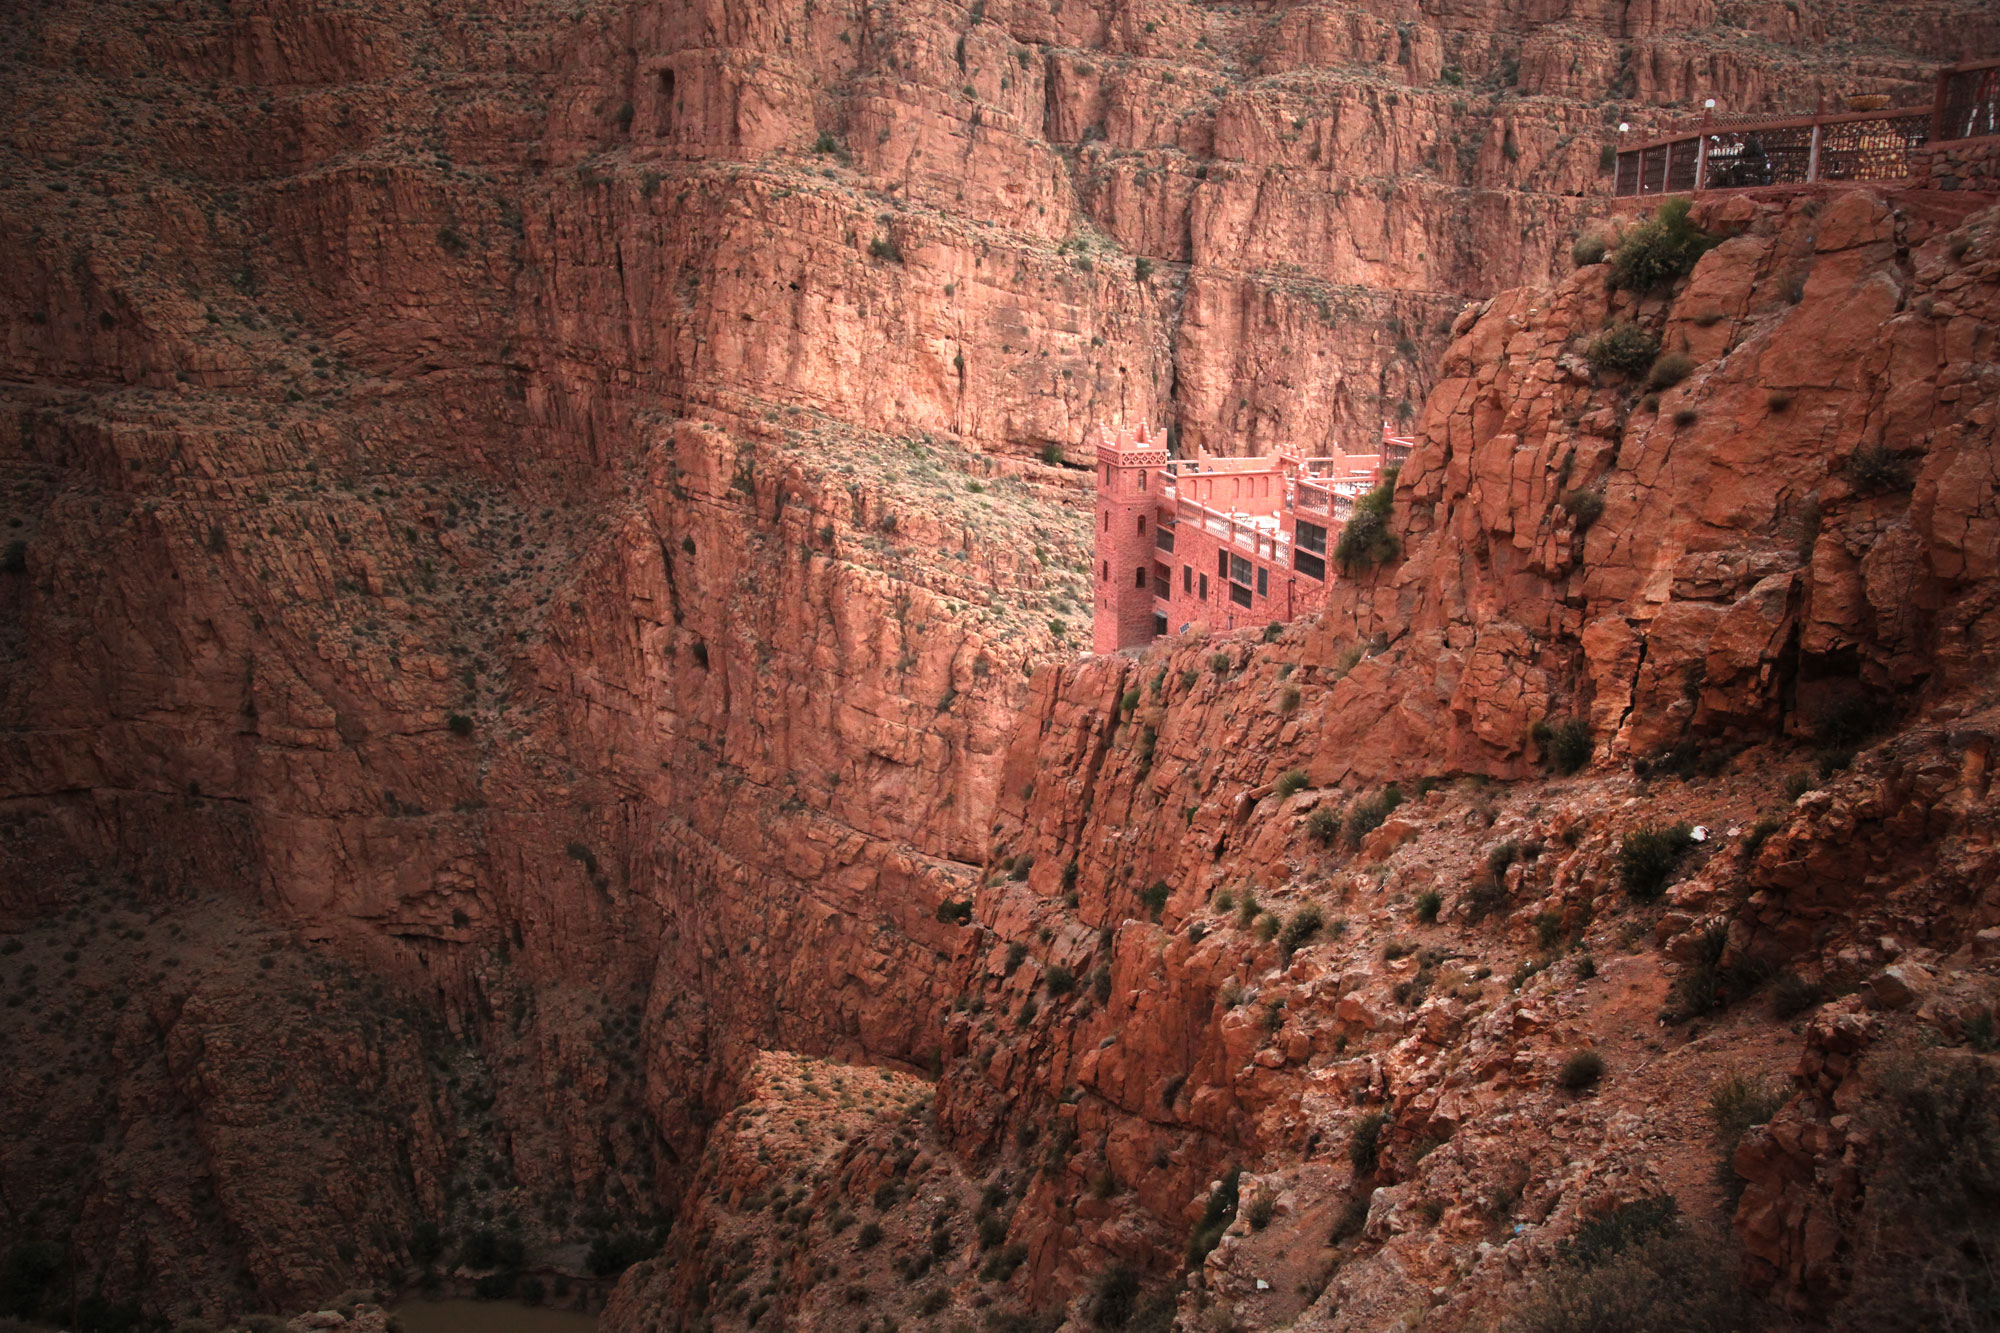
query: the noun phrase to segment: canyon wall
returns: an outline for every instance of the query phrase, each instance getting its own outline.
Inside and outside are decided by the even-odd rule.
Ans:
[[[1089,1053],[1106,1032],[1046,1015],[1016,1043],[975,1043],[973,1009],[1036,984],[1050,947],[1105,965],[1118,1005],[1152,1005],[1158,968],[1137,894],[1166,879],[1173,923],[1205,892],[1185,850],[1230,845],[1242,791],[1297,763],[1318,786],[1423,769],[1522,775],[1549,700],[1580,709],[1634,754],[1795,717],[1814,689],[1945,690],[1983,663],[1983,513],[1959,474],[1919,481],[1909,512],[1823,484],[1811,557],[1772,563],[1771,515],[1809,492],[1757,480],[1736,515],[1689,515],[1707,482],[1677,476],[1680,511],[1655,508],[1649,450],[1693,464],[1660,418],[1636,423],[1546,347],[1610,313],[1588,279],[1566,287],[1560,318],[1512,296],[1474,320],[1465,303],[1564,273],[1615,122],[1649,124],[1714,88],[1739,110],[1858,90],[1918,95],[1932,63],[2000,44],[1984,5],[1916,4],[1886,49],[1840,5],[1304,5],[1264,14],[1171,4],[689,6],[134,4],[14,11],[6,22],[0,577],[0,914],[20,932],[7,1021],[48,1047],[51,1105],[118,1108],[76,1121],[97,1149],[58,1185],[43,1122],[16,1115],[0,1156],[8,1218],[100,1295],[169,1315],[282,1303],[402,1269],[417,1221],[518,1230],[539,1252],[654,1223],[704,1171],[709,1131],[766,1048],[946,1072],[934,1145],[978,1160],[1055,1102],[1116,1140],[1115,1191],[1067,1222],[1074,1182],[1049,1172],[1014,1193],[1024,1291],[1059,1293],[1107,1253],[1155,1266],[1179,1248],[1197,1187],[1272,1131],[1239,1123],[1231,1065],[1257,1031],[1211,1032],[1210,985],[1239,959],[1191,948],[1145,1031],[1179,1051],[1196,1129],[1181,1127],[1153,1056]],[[1227,679],[1194,654],[1156,686],[1117,662],[1029,674],[1080,646],[1088,557],[1073,454],[1099,418],[1153,416],[1192,448],[1231,453],[1363,438],[1425,403],[1426,451],[1398,494],[1413,558],[1253,665],[1238,646]],[[1679,393],[1794,393],[1787,458],[1898,423],[1897,457],[1944,458],[1975,422],[1983,315],[1945,283],[1982,284],[1929,221],[1868,215],[1835,232],[1759,215],[1695,276],[1717,299],[1666,326],[1706,367]],[[1805,276],[1799,312],[1902,320],[1859,379],[1795,349],[1792,370],[1722,356],[1727,339],[1781,337],[1784,266]],[[1575,485],[1604,484],[1605,518],[1580,540],[1549,478],[1570,450]],[[1148,758],[1106,759],[1117,704],[1138,682]],[[1748,466],[1712,414],[1691,438],[1711,472]],[[1247,681],[1297,671],[1297,710],[1246,706]],[[119,1045],[65,1062],[64,1044],[119,1005]],[[408,1132],[377,1136],[345,1092],[410,1108]],[[1710,674],[1687,709],[1654,712],[1698,658]],[[115,952],[141,926],[205,941]],[[1381,633],[1393,644],[1332,681],[1349,646]],[[1033,867],[982,889],[999,857],[1034,849]],[[1701,562],[1755,528],[1756,560]],[[271,1051],[315,1076],[275,1077]]]

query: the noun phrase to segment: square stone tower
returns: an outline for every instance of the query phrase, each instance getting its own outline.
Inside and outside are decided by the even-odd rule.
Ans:
[[[1153,440],[1145,422],[1133,427],[1099,427],[1094,544],[1093,650],[1101,654],[1146,644],[1156,636],[1154,579],[1155,541],[1163,468],[1169,459],[1163,442]]]

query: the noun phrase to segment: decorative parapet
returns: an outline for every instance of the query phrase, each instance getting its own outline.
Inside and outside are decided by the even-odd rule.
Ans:
[[[1991,188],[1975,182],[1993,181],[1991,152],[1959,147],[2000,136],[2000,57],[1940,69],[1932,105],[1785,116],[1705,118],[1701,125],[1642,141],[1617,153],[1613,192],[1615,197],[1638,197],[1704,191],[1868,182],[1901,184],[1911,188]]]

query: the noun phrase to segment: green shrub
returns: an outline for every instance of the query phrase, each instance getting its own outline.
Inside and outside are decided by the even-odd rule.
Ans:
[[[1375,797],[1359,802],[1349,811],[1344,831],[1347,843],[1356,847],[1367,834],[1379,827],[1402,802],[1403,796],[1399,786],[1391,784]]]
[[[1319,933],[1323,924],[1321,909],[1315,904],[1307,903],[1297,908],[1286,921],[1278,940],[1285,957],[1288,961],[1292,954]]]
[[[1675,411],[1672,417],[1673,424],[1677,427],[1684,428],[1694,425],[1699,419],[1699,414],[1697,410],[1691,407],[1684,407]]]
[[[1577,238],[1572,247],[1572,260],[1579,267],[1594,265],[1603,261],[1608,249],[1608,243],[1602,234],[1590,233]]]
[[[1558,772],[1565,775],[1574,774],[1588,763],[1594,753],[1594,744],[1587,721],[1571,716],[1553,720],[1543,719],[1534,724],[1530,736],[1542,750],[1546,761]]]
[[[1694,362],[1685,352],[1672,352],[1661,356],[1653,362],[1646,379],[1647,388],[1657,391],[1664,390],[1679,384],[1693,372]]]
[[[1028,878],[1036,859],[1032,853],[1022,853],[1014,859],[1009,874],[1010,879],[1016,882],[1024,881]]]
[[[1280,690],[1277,702],[1277,709],[1280,714],[1288,715],[1296,711],[1301,701],[1301,691],[1297,686],[1287,685]]]
[[[467,737],[473,733],[474,727],[473,720],[468,716],[457,713],[449,713],[446,718],[446,724],[448,729],[454,736]]]
[[[1129,1324],[1137,1308],[1141,1288],[1139,1274],[1128,1265],[1119,1264],[1103,1273],[1096,1281],[1089,1305],[1089,1318],[1094,1327],[1107,1329],[1123,1329]]]
[[[1275,783],[1274,792],[1281,801],[1287,799],[1305,787],[1309,781],[1304,770],[1292,769],[1281,774]]]
[[[1136,259],[1134,265],[1134,277],[1136,281],[1143,283],[1149,280],[1154,270],[1154,265],[1151,259],[1143,256]]]
[[[1850,1232],[1856,1246],[1852,1292],[1832,1326],[1857,1329],[1917,1329],[1962,1333],[1993,1328],[2000,1313],[2000,1268],[1995,1261],[1995,1238],[2000,1236],[2000,1069],[1974,1055],[1928,1053],[1885,1061],[1876,1078],[1881,1091],[1869,1099],[1862,1114],[1876,1157],[1862,1191],[1864,1212]]]
[[[1782,1091],[1752,1079],[1736,1070],[1711,1083],[1708,1102],[1710,1117],[1714,1127],[1724,1168],[1725,1186],[1736,1178],[1726,1167],[1749,1128],[1767,1123],[1783,1105],[1786,1097]]]
[[[1264,912],[1258,916],[1255,922],[1255,933],[1260,940],[1267,942],[1275,938],[1279,932],[1281,925],[1279,919],[1274,913]]]
[[[1248,928],[1262,912],[1254,892],[1246,888],[1239,902],[1238,909],[1238,925],[1242,928]]]
[[[1141,700],[1141,690],[1135,687],[1125,692],[1120,701],[1119,710],[1122,714],[1130,714],[1136,709]]]
[[[1604,1060],[1597,1051],[1586,1049],[1574,1052],[1566,1058],[1558,1074],[1558,1082],[1566,1091],[1579,1092],[1594,1086],[1600,1081],[1604,1072]]]
[[[25,573],[27,566],[27,544],[24,540],[16,539],[8,542],[0,554],[0,573],[13,574]]]
[[[904,263],[904,257],[897,240],[892,236],[874,238],[870,243],[869,250],[871,257],[899,264]]]
[[[856,1246],[860,1249],[867,1249],[872,1248],[880,1242],[884,1235],[884,1230],[879,1223],[871,1221],[863,1225],[857,1233]]]
[[[1209,665],[1212,672],[1217,675],[1226,675],[1233,669],[1233,660],[1228,653],[1218,651],[1210,656]]]
[[[1843,473],[1860,495],[1870,495],[1909,490],[1914,483],[1909,466],[1888,449],[1880,446],[1864,446],[1851,453],[1843,464]]]
[[[1044,979],[1047,990],[1051,996],[1061,996],[1069,994],[1075,989],[1076,979],[1072,970],[1060,964],[1051,964],[1046,971]]]
[[[1560,1257],[1563,1262],[1581,1267],[1596,1267],[1637,1245],[1677,1232],[1681,1223],[1677,1201],[1672,1195],[1652,1195],[1619,1205],[1581,1225],[1561,1248]]]
[[[1245,1215],[1253,1230],[1261,1231],[1267,1228],[1275,1214],[1276,1195],[1269,1186],[1263,1186],[1252,1199]]]
[[[1579,536],[1588,531],[1601,516],[1605,505],[1605,496],[1602,488],[1582,488],[1565,491],[1558,501],[1571,518],[1576,532]]]
[[[1419,893],[1416,902],[1416,913],[1419,920],[1426,924],[1435,924],[1443,901],[1443,895],[1433,888]]]
[[[1400,555],[1400,542],[1390,527],[1394,488],[1398,469],[1392,467],[1386,470],[1377,485],[1355,502],[1351,516],[1343,527],[1335,549],[1335,559],[1342,569],[1350,572],[1378,567],[1395,561]]]
[[[1767,406],[1773,413],[1784,413],[1790,409],[1794,401],[1793,396],[1790,392],[1782,390],[1771,390],[1767,395]]]
[[[1357,1176],[1368,1176],[1375,1172],[1380,1163],[1381,1134],[1388,1121],[1387,1114],[1380,1112],[1373,1112],[1359,1118],[1354,1124],[1349,1146],[1350,1162]]]
[[[1170,896],[1170,888],[1164,880],[1158,880],[1141,892],[1140,899],[1153,920],[1158,921]]]
[[[1690,201],[1682,197],[1663,202],[1648,220],[1624,234],[1611,261],[1610,281],[1616,287],[1642,292],[1662,287],[1689,273],[1704,253],[1720,242],[1720,237],[1711,236],[1690,222]]]
[[[1590,364],[1600,372],[1620,373],[1635,377],[1644,374],[1652,364],[1659,351],[1658,340],[1632,323],[1619,323],[1601,333],[1589,343],[1585,355]]]
[[[1781,974],[1772,988],[1770,999],[1773,1015],[1781,1021],[1789,1020],[1819,1004],[1823,997],[1821,988],[1791,972]]]
[[[1323,845],[1332,845],[1339,836],[1340,820],[1332,810],[1325,806],[1321,806],[1312,811],[1305,821],[1306,832],[1313,840]]]
[[[1597,1265],[1562,1264],[1545,1274],[1530,1297],[1501,1326],[1503,1333],[1687,1333],[1737,1333],[1753,1325],[1744,1322],[1750,1306],[1733,1274],[1739,1263],[1711,1241],[1677,1230],[1636,1242]]]
[[[1671,825],[1642,827],[1625,835],[1619,848],[1618,861],[1621,885],[1629,896],[1642,903],[1652,902],[1662,894],[1684,853],[1693,845],[1692,830],[1686,822]]]
[[[818,135],[813,146],[813,152],[820,155],[838,154],[840,150],[839,142],[831,132],[822,130]]]
[[[1225,1175],[1217,1188],[1210,1193],[1202,1215],[1192,1231],[1186,1253],[1186,1266],[1191,1269],[1199,1267],[1233,1221],[1238,1207],[1241,1169],[1233,1166]]]

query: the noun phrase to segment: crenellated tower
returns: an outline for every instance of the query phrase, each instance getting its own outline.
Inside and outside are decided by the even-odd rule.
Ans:
[[[1145,422],[1133,427],[1099,427],[1094,528],[1093,651],[1105,654],[1151,642],[1157,632],[1154,574],[1156,529],[1162,469],[1169,459],[1164,443],[1152,439]]]

